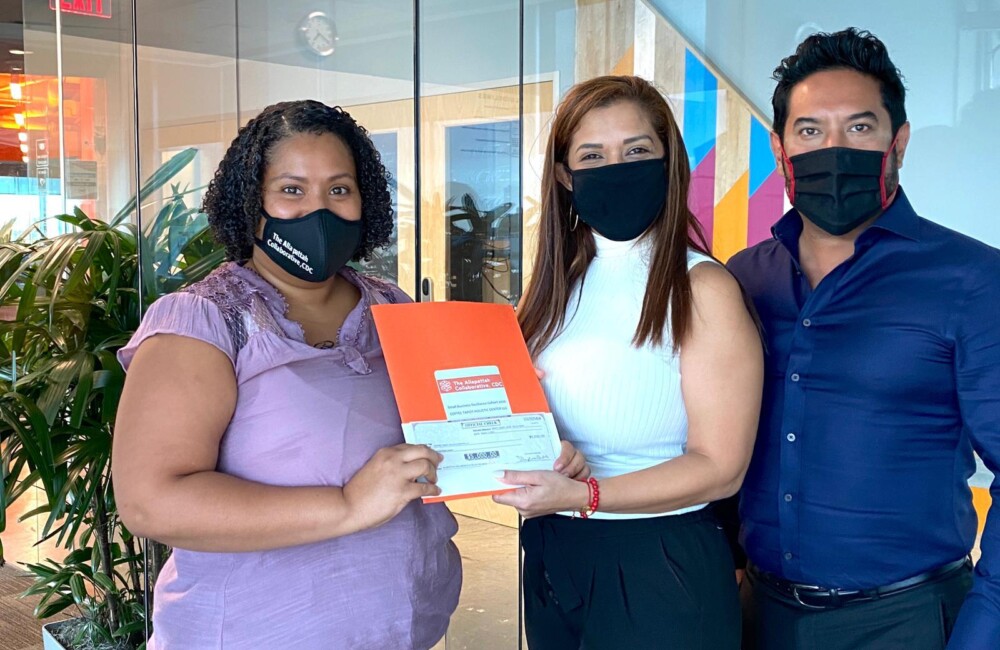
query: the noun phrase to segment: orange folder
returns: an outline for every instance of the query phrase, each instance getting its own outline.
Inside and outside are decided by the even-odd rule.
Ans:
[[[446,419],[434,375],[434,371],[453,368],[494,365],[499,368],[513,413],[549,412],[549,408],[516,319],[513,308],[508,305],[466,302],[430,302],[371,306],[402,421],[408,422]]]
[[[512,414],[549,413],[549,408],[511,306],[468,302],[429,302],[371,306],[398,407],[403,423],[446,420],[446,415],[435,375],[435,371],[481,366],[496,366],[500,371]],[[429,501],[494,494],[509,491],[499,485],[495,491],[424,500]]]

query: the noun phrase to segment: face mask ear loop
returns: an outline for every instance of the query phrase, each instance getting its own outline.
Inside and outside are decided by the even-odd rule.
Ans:
[[[890,202],[891,196],[887,196],[887,190],[885,184],[885,173],[889,156],[896,151],[895,150],[898,138],[898,130],[888,150],[883,154],[881,166],[880,181],[881,206],[884,211],[887,208]],[[893,195],[895,194],[895,189]]]
[[[781,151],[782,160],[785,166],[786,182],[786,190],[790,202],[794,204],[795,198],[795,183],[794,168],[790,159],[787,155],[782,144]]]

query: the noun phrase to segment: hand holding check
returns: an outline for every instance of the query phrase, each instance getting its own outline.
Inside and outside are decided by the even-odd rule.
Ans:
[[[497,503],[514,507],[525,519],[563,511],[584,509],[588,504],[590,495],[587,485],[583,481],[590,476],[590,470],[583,455],[568,442],[561,441],[561,454],[554,464],[553,471],[521,471],[507,470],[497,479],[504,483],[523,486],[513,491],[493,496],[493,500]]]

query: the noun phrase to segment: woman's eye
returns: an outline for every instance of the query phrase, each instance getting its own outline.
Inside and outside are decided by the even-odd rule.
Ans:
[[[336,195],[345,195],[350,193],[350,188],[343,186],[338,186],[331,189],[330,193]]]
[[[301,189],[297,187],[293,186],[286,186],[281,188],[280,192],[287,194],[301,194]]]
[[[599,154],[593,153],[589,153],[580,158],[581,161],[593,160],[596,160],[600,158]]]
[[[642,154],[649,153],[649,149],[643,146],[637,146],[628,150],[627,155],[637,155]]]

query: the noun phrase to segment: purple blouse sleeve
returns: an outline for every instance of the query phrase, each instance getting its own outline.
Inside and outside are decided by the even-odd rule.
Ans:
[[[397,285],[391,283],[391,292],[393,295],[395,303],[400,304],[410,303],[414,301],[406,292]]]
[[[203,297],[187,292],[178,292],[163,297],[154,302],[147,311],[139,327],[126,346],[118,351],[118,360],[127,371],[138,348],[145,340],[158,334],[170,334],[183,336],[202,341],[214,346],[226,354],[235,367],[236,353],[222,312],[213,302]]]

